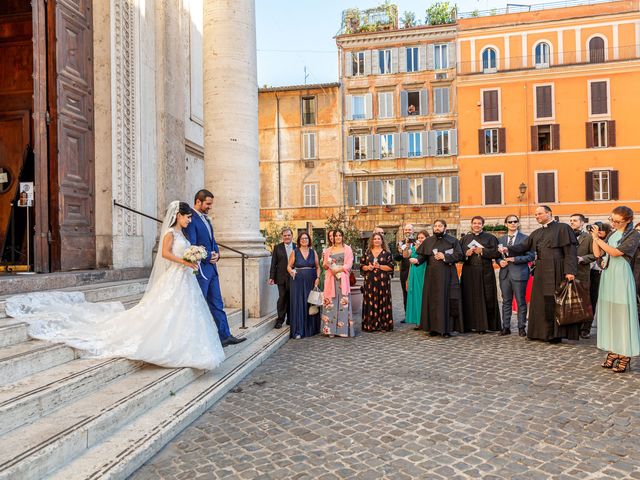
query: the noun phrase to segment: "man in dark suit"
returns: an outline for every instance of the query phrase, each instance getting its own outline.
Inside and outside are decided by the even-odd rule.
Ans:
[[[576,280],[580,281],[585,287],[590,288],[591,274],[591,264],[597,260],[593,252],[593,237],[583,229],[587,221],[586,217],[582,214],[576,213],[569,218],[569,223],[575,234],[578,242],[577,250],[578,262],[578,267],[576,276]],[[580,334],[581,338],[589,339],[593,320],[593,316],[589,320],[585,321],[582,325]]]
[[[500,335],[511,335],[512,302],[514,295],[516,299],[519,336],[526,336],[527,307],[526,300],[526,289],[530,273],[528,263],[534,260],[536,254],[532,251],[526,251],[519,255],[509,256],[509,249],[521,245],[529,238],[519,231],[519,219],[517,215],[510,215],[505,218],[505,223],[508,231],[507,235],[501,236],[498,240],[501,246],[499,250],[502,256],[499,262],[500,267],[499,280],[502,297],[502,328]]]
[[[279,295],[277,303],[277,309],[278,317],[274,328],[279,329],[283,326],[286,316],[286,323],[289,324],[289,304],[290,276],[287,270],[287,267],[290,255],[295,248],[292,231],[290,228],[284,228],[281,233],[283,241],[275,246],[272,255],[269,280],[270,285],[277,285]]]
[[[394,260],[400,263],[400,281],[403,294],[403,304],[406,312],[407,296],[407,283],[411,264],[408,257],[406,259],[403,255],[403,251],[411,246],[415,240],[414,237],[414,228],[412,224],[406,224],[403,228],[404,239],[398,242],[397,249],[394,255]],[[400,323],[404,323],[404,319],[403,321]]]
[[[219,259],[219,250],[208,215],[213,203],[213,195],[210,191],[202,189],[196,193],[192,213],[192,221],[184,231],[186,237],[192,245],[203,246],[207,252],[207,258],[201,262],[201,270],[197,275],[197,279],[217,327],[219,336],[223,347],[243,342],[247,338],[237,338],[231,335],[221,295],[219,279],[216,263]]]

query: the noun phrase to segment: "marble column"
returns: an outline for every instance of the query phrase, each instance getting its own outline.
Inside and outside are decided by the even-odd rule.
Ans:
[[[212,216],[217,241],[249,254],[245,272],[246,277],[247,307],[251,316],[261,316],[275,309],[275,288],[268,286],[269,253],[265,249],[264,240],[259,231],[259,200],[258,105],[255,11],[255,0],[218,0],[204,2],[203,54],[204,64],[204,114],[205,186],[215,194]],[[227,306],[241,306],[241,274],[240,259],[227,250],[221,249],[222,259],[219,266],[223,298]]]

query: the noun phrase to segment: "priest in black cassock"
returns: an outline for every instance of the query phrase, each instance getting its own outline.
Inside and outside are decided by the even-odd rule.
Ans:
[[[461,276],[461,282],[463,313],[465,331],[475,331],[482,334],[488,331],[496,331],[501,329],[501,324],[497,294],[496,277],[493,265],[493,260],[501,257],[498,248],[498,239],[493,235],[483,231],[485,220],[480,216],[474,216],[471,221],[471,228],[472,232],[464,236],[461,241],[462,250],[465,256]]]
[[[422,307],[420,328],[428,332],[432,337],[439,334],[445,337],[449,337],[452,331],[463,332],[461,297],[460,286],[455,264],[463,260],[463,254],[460,244],[456,238],[445,233],[447,223],[443,220],[435,220],[433,226],[433,236],[426,239],[417,250],[417,257],[410,260],[414,264],[421,264],[427,261],[427,267],[423,290]]]
[[[581,324],[559,327],[555,321],[555,306],[554,295],[556,290],[563,279],[573,280],[577,272],[577,242],[576,237],[569,225],[554,220],[551,209],[547,206],[538,206],[535,212],[535,217],[541,227],[532,232],[528,239],[517,246],[509,247],[509,257],[532,249],[536,254],[534,277],[529,311],[528,338],[532,340],[540,340],[558,343],[564,338],[578,341]]]

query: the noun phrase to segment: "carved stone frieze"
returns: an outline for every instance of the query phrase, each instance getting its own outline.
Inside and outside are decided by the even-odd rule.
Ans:
[[[140,194],[139,189],[140,161],[138,153],[137,96],[137,36],[138,24],[136,0],[111,0],[113,16],[112,80],[113,124],[114,180],[114,197],[118,202],[135,209],[139,208]],[[115,209],[114,214],[114,235],[135,236],[141,233],[141,220],[139,216],[123,209]]]

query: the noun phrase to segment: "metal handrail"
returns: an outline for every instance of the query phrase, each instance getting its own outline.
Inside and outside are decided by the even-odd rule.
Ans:
[[[245,259],[249,258],[248,254],[218,242],[216,242],[218,246],[238,254],[241,256],[241,260],[242,296],[241,306],[242,310],[242,322],[241,329],[247,329],[246,322],[246,290],[245,267]],[[162,224],[162,220],[131,208],[118,202],[114,198],[113,203],[114,205],[144,217],[155,221]]]

